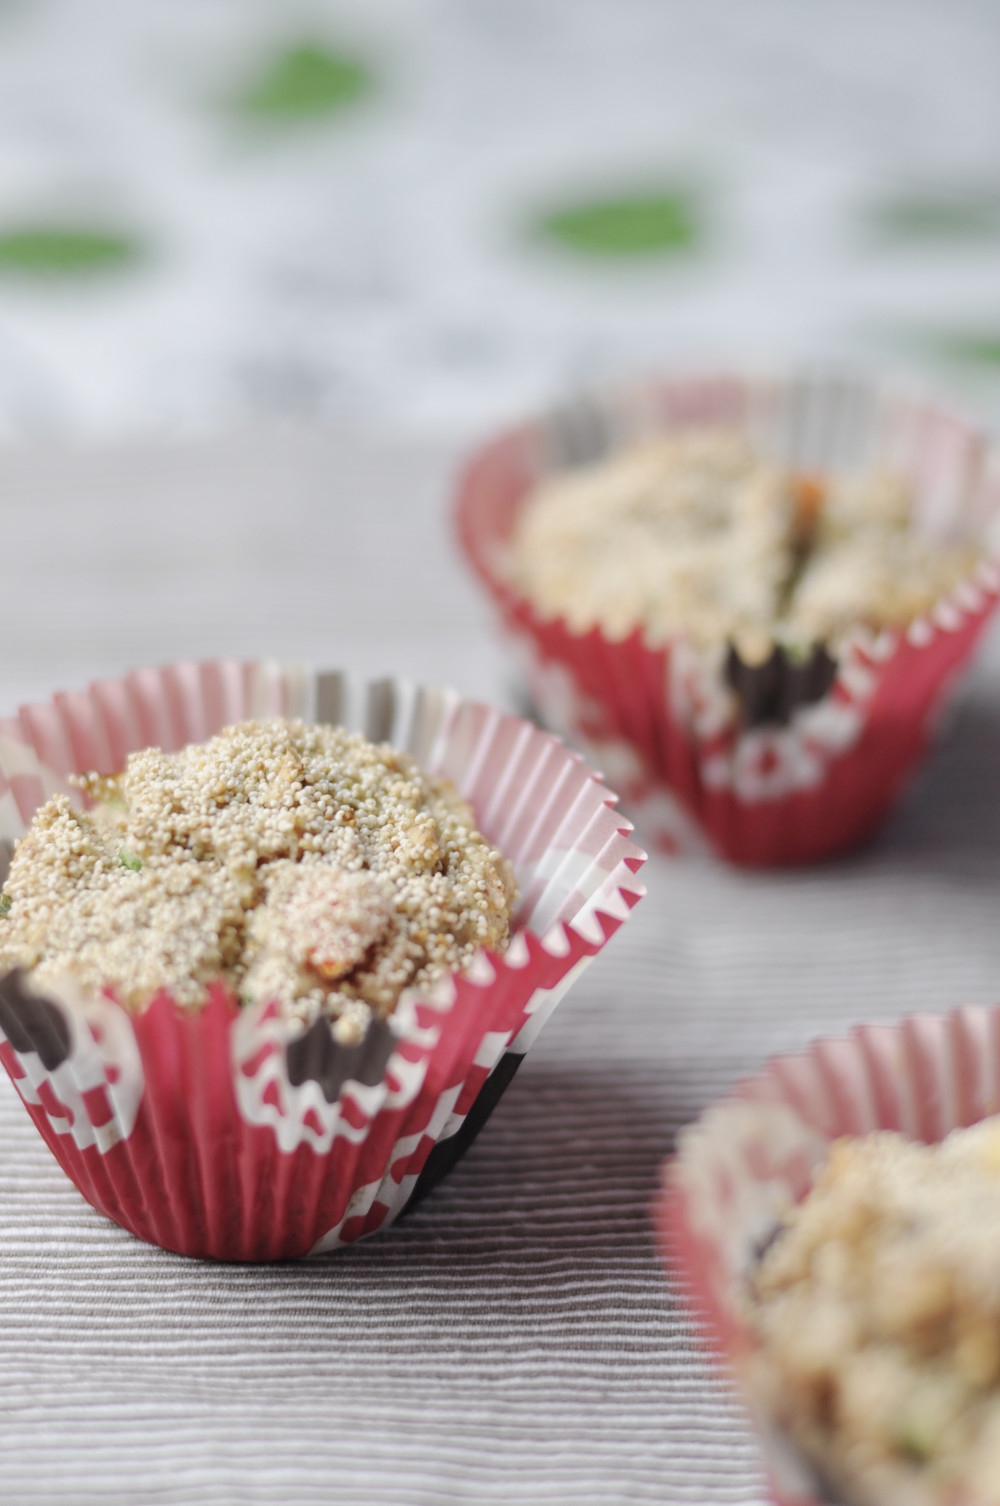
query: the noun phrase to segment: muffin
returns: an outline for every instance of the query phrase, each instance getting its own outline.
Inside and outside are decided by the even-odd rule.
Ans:
[[[776,1420],[844,1500],[870,1506],[894,1502],[946,1506],[961,1499],[989,1506],[1000,1499],[1000,1121],[996,1116],[973,1127],[954,1131],[938,1145],[925,1146],[891,1131],[835,1142],[803,1201],[788,1213],[750,1278],[749,1312],[760,1353],[752,1375]]]
[[[57,1159],[92,1204],[140,1236],[181,1253],[262,1260],[338,1248],[389,1223],[437,1182],[481,1127],[572,971],[600,949],[642,892],[633,876],[643,862],[605,789],[553,739],[515,719],[442,693],[263,664],[212,663],[143,671],[23,710],[0,726],[0,819],[14,847],[0,921],[0,1056]]]
[[[756,1425],[775,1500],[790,1506],[989,1506],[1000,1497],[1000,1289],[998,1285],[1000,1130],[992,1068],[1000,1045],[1000,1009],[965,1008],[948,1016],[913,1016],[896,1025],[862,1026],[845,1039],[818,1041],[805,1052],[777,1058],[684,1130],[664,1171],[655,1213],[663,1255],[699,1321],[699,1332],[735,1377]]]
[[[458,527],[467,556],[499,606],[542,715],[605,766],[653,837],[669,848],[709,845],[737,862],[784,863],[825,857],[870,836],[918,762],[943,693],[970,652],[996,604],[1000,576],[993,561],[998,489],[994,459],[981,436],[940,410],[854,384],[803,378],[777,382],[724,378],[646,384],[557,414],[500,439],[473,459],[459,487]]]

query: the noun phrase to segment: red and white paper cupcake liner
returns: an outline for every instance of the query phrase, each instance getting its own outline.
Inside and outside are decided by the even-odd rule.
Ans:
[[[865,1025],[846,1038],[819,1040],[804,1052],[777,1058],[681,1133],[676,1156],[666,1163],[654,1213],[662,1254],[680,1281],[681,1293],[705,1329],[711,1348],[735,1373],[756,1422],[775,1501],[781,1506],[831,1506],[820,1481],[770,1417],[752,1378],[758,1342],[747,1319],[747,1279],[789,1207],[806,1195],[814,1171],[837,1137],[893,1129],[928,1144],[1000,1111],[1000,1008],[965,1007],[946,1016],[917,1015],[894,1025]]]
[[[645,858],[614,808],[616,798],[558,740],[516,717],[439,692],[388,680],[365,683],[296,666],[222,661],[147,669],[56,697],[0,722],[0,837],[11,847],[45,797],[68,786],[70,772],[119,772],[129,752],[153,744],[171,751],[246,718],[279,715],[344,725],[409,752],[426,771],[449,777],[473,806],[480,828],[514,863],[521,895],[510,946],[502,956],[480,951],[469,968],[424,992],[405,994],[388,1022],[374,1024],[360,1047],[338,1047],[326,1025],[296,1037],[273,1004],[242,1009],[221,985],[192,1013],[162,994],[140,1013],[127,1012],[111,995],[86,995],[69,980],[40,997],[16,971],[0,981],[0,1054],[35,1123],[62,1167],[94,1206],[144,1239],[186,1254],[245,1260],[274,1259],[336,1249],[389,1224],[447,1170],[480,1126],[536,1034],[569,985],[625,919],[644,890],[636,875]]]
[[[581,746],[614,782],[647,838],[672,851],[708,847],[737,863],[782,864],[816,860],[850,848],[869,836],[890,808],[928,743],[942,697],[971,652],[998,602],[1000,570],[991,551],[971,577],[903,631],[855,630],[840,648],[834,681],[821,699],[795,707],[784,725],[745,726],[724,675],[724,654],[704,654],[682,639],[651,645],[639,630],[617,641],[599,631],[575,632],[563,618],[544,618],[511,584],[505,566],[518,512],[544,475],[598,458],[644,436],[692,427],[743,431],[766,453],[803,472],[865,472],[879,467],[903,476],[915,490],[917,525],[931,537],[983,539],[1000,516],[1000,458],[982,434],[942,408],[854,381],[806,376],[777,379],[725,376],[651,381],[578,403],[500,437],[473,457],[458,486],[457,531],[466,557],[496,603],[538,708],[551,726]]]

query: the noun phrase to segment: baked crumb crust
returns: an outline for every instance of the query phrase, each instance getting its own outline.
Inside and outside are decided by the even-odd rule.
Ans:
[[[805,651],[815,644],[834,645],[858,623],[877,628],[905,625],[955,587],[975,566],[980,552],[971,546],[930,542],[913,525],[913,498],[901,479],[877,473],[863,479],[797,475],[763,459],[745,437],[728,431],[691,431],[644,441],[593,465],[547,477],[528,498],[517,522],[508,563],[511,580],[545,616],[563,616],[575,632],[598,626],[615,639],[642,627],[654,643],[682,634],[702,649],[732,641],[749,663],[766,660],[774,643]]]
[[[208,742],[168,754],[154,748],[132,754],[117,778],[89,775],[77,780],[90,808],[79,812],[65,795],[54,796],[38,812],[12,858],[0,923],[0,969],[29,968],[38,987],[68,971],[89,989],[111,986],[122,1003],[139,1009],[163,989],[191,1008],[203,1001],[208,983],[221,978],[247,1003],[272,998],[306,1026],[326,1013],[343,1041],[359,1039],[371,1017],[390,1014],[402,990],[464,966],[479,947],[505,948],[516,890],[511,865],[477,832],[471,809],[446,780],[422,773],[409,756],[337,728],[279,720],[230,726]]]

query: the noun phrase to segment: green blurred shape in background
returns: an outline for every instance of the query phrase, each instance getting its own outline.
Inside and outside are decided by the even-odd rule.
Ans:
[[[116,232],[97,228],[29,225],[0,232],[0,270],[43,276],[70,276],[114,269],[136,260],[140,251],[136,242]]]
[[[371,90],[373,81],[368,67],[359,59],[330,51],[313,43],[303,43],[288,49],[274,58],[241,97],[242,107],[251,114],[281,120],[309,119],[335,112],[354,103]]]
[[[881,239],[898,243],[949,244],[987,240],[1000,237],[1000,193],[993,191],[948,190],[936,192],[915,192],[891,197],[871,207],[867,216],[870,226]]]
[[[979,331],[958,331],[937,335],[933,341],[935,351],[949,359],[989,366],[1000,366],[1000,330],[996,326]]]
[[[622,258],[683,253],[695,248],[701,238],[702,228],[697,206],[692,195],[675,189],[607,196],[544,212],[535,223],[539,233],[577,252],[593,257]]]

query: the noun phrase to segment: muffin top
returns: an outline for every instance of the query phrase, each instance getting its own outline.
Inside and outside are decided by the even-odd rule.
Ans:
[[[682,634],[701,648],[734,641],[751,661],[764,660],[775,642],[794,650],[833,644],[859,622],[875,628],[905,625],[949,592],[974,566],[979,555],[971,547],[930,543],[913,525],[913,498],[901,479],[879,474],[862,479],[800,476],[762,458],[744,436],[716,430],[683,432],[646,441],[593,465],[548,477],[526,500],[516,527],[509,560],[510,579],[545,616],[561,616],[579,633],[596,626],[615,638],[641,627],[654,642]]]
[[[761,1260],[751,1282],[751,1320],[763,1348],[757,1376],[781,1422],[848,1500],[868,1503],[973,1501],[983,1506],[1000,1500],[1000,1117],[954,1132],[941,1145],[926,1146],[889,1132],[835,1143],[804,1202],[793,1210]]]
[[[504,948],[516,889],[510,864],[477,831],[471,809],[447,780],[423,773],[408,755],[337,728],[278,719],[230,726],[206,743],[168,754],[153,748],[129,755],[124,773],[110,778],[91,774],[76,780],[90,807],[81,812],[62,794],[43,805],[16,849],[0,906],[0,969],[29,968],[38,987],[68,971],[87,989],[111,988],[122,1003],[140,1009],[160,990],[192,1008],[204,1001],[208,984],[221,979],[246,1003],[269,999],[308,1025],[325,1013],[344,1042],[360,1038],[371,1017],[390,1014],[402,990],[464,966],[480,946]]]

